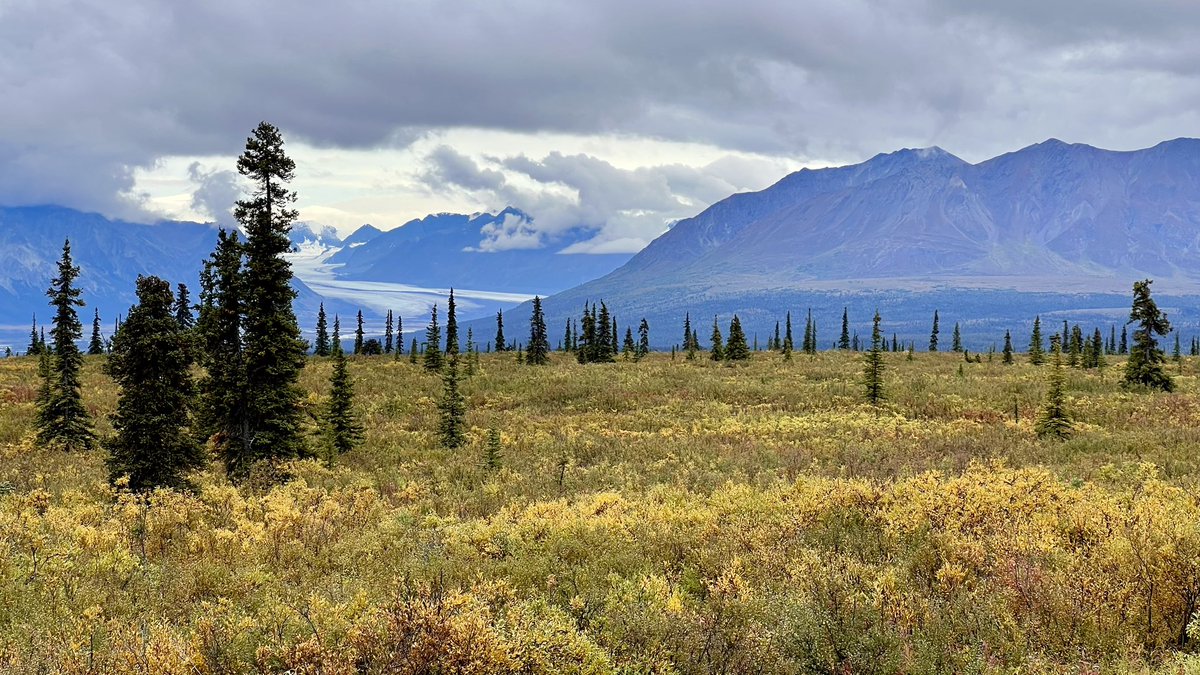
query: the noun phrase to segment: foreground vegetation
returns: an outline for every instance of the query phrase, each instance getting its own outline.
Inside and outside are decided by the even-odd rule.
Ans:
[[[195,492],[158,491],[143,499],[110,488],[102,453],[41,450],[35,440],[36,358],[0,360],[0,668],[6,672],[831,672],[1178,672],[1195,668],[1189,631],[1200,597],[1200,405],[1193,361],[1185,357],[1172,394],[1121,389],[1121,359],[1111,356],[1105,369],[1067,369],[1065,403],[1075,426],[1068,441],[1039,440],[1034,423],[1046,390],[1046,368],[995,360],[967,364],[959,354],[886,354],[885,403],[863,404],[862,355],[757,353],[743,366],[657,355],[603,366],[583,366],[558,353],[547,368],[519,367],[513,354],[484,355],[461,384],[468,411],[465,445],[448,452],[437,439],[442,378],[406,361],[352,357],[349,364],[364,441],[330,465],[312,460],[294,463],[285,484],[231,486],[217,463],[195,476]],[[97,356],[84,359],[83,398],[104,439],[118,394]],[[301,373],[304,415],[314,445],[334,360],[314,359]]]

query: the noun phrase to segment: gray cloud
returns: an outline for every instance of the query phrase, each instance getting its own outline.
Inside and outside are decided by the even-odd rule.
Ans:
[[[501,3],[371,0],[337,4],[215,0],[197,3],[0,0],[0,203],[53,202],[117,213],[138,207],[116,196],[132,188],[132,168],[149,166],[164,155],[235,154],[254,123],[269,118],[294,137],[322,146],[359,147],[406,144],[427,129],[463,126],[508,130],[627,134],[708,143],[731,149],[849,161],[898,147],[937,144],[973,161],[1053,136],[1115,148],[1145,147],[1165,138],[1193,134],[1200,123],[1200,82],[1194,73],[1200,4],[1178,0],[971,3],[952,0],[807,2],[784,0],[567,3],[523,0]],[[572,170],[571,182],[600,201],[622,202],[620,195],[604,195],[621,176],[588,179],[606,171],[587,162],[550,157],[524,168],[534,171]],[[625,183],[660,206],[669,210],[661,189]],[[503,189],[486,175],[463,189]]]
[[[191,206],[194,211],[206,215],[219,226],[233,230],[237,225],[232,212],[234,203],[244,197],[241,179],[237,172],[230,170],[207,170],[198,162],[193,162],[188,168],[188,178],[198,186],[193,193]]]

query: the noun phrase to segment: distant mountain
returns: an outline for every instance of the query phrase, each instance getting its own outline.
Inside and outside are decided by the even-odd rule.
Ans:
[[[323,226],[310,223],[298,222],[293,224],[289,237],[294,246],[314,243],[329,247],[341,246],[343,242],[338,235],[337,230],[331,226]]]
[[[364,224],[356,230],[349,236],[341,242],[341,245],[348,247],[355,247],[367,243],[384,232],[370,224]]]
[[[1031,319],[1042,301],[1046,311],[1069,311],[1072,297],[1113,321],[1121,320],[1132,280],[1154,278],[1156,294],[1171,294],[1187,326],[1195,323],[1193,298],[1200,295],[1200,140],[1180,139],[1135,152],[1116,152],[1051,140],[974,165],[938,148],[896,151],[853,166],[795,172],[761,192],[734,195],[679,223],[611,274],[556,295],[545,303],[552,323],[577,312],[586,300],[604,298],[629,320],[647,315],[672,324],[687,310],[703,318],[699,332],[707,336],[712,314],[739,311],[755,331],[769,331],[787,310],[821,307],[826,337],[844,305],[859,305],[858,320],[865,324],[876,306],[894,325],[912,324],[914,339],[928,331],[926,315],[938,307],[965,320],[996,319],[988,331],[1001,330],[1000,317],[1015,330],[1017,315]]]
[[[439,214],[408,222],[402,226],[369,238],[352,235],[343,248],[328,259],[338,277],[371,281],[397,281],[422,287],[502,290],[509,293],[547,294],[562,290],[606,274],[630,259],[630,254],[561,254],[557,251],[590,236],[585,231],[568,233],[548,246],[537,248],[503,248],[493,250],[482,244],[490,232],[519,229],[531,221],[529,216],[515,208],[507,208],[495,214]]]

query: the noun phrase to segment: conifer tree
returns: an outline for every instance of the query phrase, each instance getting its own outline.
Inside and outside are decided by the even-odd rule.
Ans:
[[[599,314],[593,317],[596,329],[593,348],[594,352],[592,360],[596,362],[613,362],[615,351],[613,346],[614,342],[614,337],[612,333],[614,325],[604,300],[600,302]],[[595,305],[592,312],[596,312]]]
[[[330,355],[330,348],[326,314],[322,302],[319,307],[315,331],[314,356],[325,357]]]
[[[194,360],[192,342],[174,312],[174,297],[169,283],[156,277],[139,277],[137,281],[138,304],[131,308],[122,330],[114,339],[111,357],[105,367],[120,389],[116,411],[111,419],[116,435],[104,445],[110,454],[106,462],[112,483],[125,476],[130,490],[145,491],[159,487],[180,488],[186,485],[185,474],[203,467],[205,459],[201,446],[189,432],[190,424],[189,406],[195,391],[190,369]]]
[[[1056,336],[1051,338],[1053,365],[1048,375],[1048,389],[1044,403],[1035,424],[1035,430],[1040,438],[1050,436],[1062,440],[1069,438],[1073,431],[1073,425],[1065,408],[1064,379],[1062,347],[1059,338]]]
[[[530,333],[529,344],[525,359],[525,363],[529,365],[547,365],[550,360],[549,354],[550,348],[540,297],[535,296],[532,303],[532,309],[530,323]]]
[[[775,326],[774,334],[768,345],[768,350],[775,351],[782,350],[781,325],[777,319]]]
[[[263,121],[254,131],[237,163],[239,173],[250,180],[254,187],[250,199],[238,201],[234,214],[246,233],[244,283],[246,297],[243,329],[246,399],[245,431],[241,436],[242,445],[234,461],[226,463],[234,468],[234,475],[246,475],[255,462],[273,462],[301,457],[306,454],[300,434],[300,402],[303,393],[298,385],[299,374],[305,363],[305,349],[293,309],[292,267],[284,256],[291,248],[289,233],[298,212],[287,207],[295,201],[295,194],[285,187],[293,178],[295,163],[284,154],[282,136],[274,126]]]
[[[40,355],[42,352],[42,340],[39,339],[38,324],[37,326],[36,315],[34,315],[31,331],[29,344],[26,350],[26,355],[33,356]]]
[[[1117,351],[1117,341],[1116,336],[1115,325],[1110,325],[1110,335],[1109,342],[1107,348],[1107,352],[1110,354],[1115,354]]]
[[[1003,358],[1002,362],[1007,365],[1012,365],[1014,362],[1014,354],[1012,344],[1010,331],[1006,330],[1003,351]]]
[[[899,346],[897,333],[894,332],[892,337],[891,344],[891,352],[899,352]]]
[[[617,322],[614,315],[611,321],[610,340],[610,346],[611,354],[614,358],[618,353],[618,339],[619,335],[618,331]]]
[[[363,428],[353,410],[353,384],[349,375],[346,357],[342,350],[336,350],[334,354],[332,374],[330,380],[331,389],[328,404],[324,413],[324,431],[334,456],[343,454],[353,449],[363,439]]]
[[[683,348],[686,353],[687,360],[694,360],[698,346],[693,343],[692,339],[693,329],[690,322],[690,313],[685,313],[683,344]]]
[[[959,353],[963,352],[963,347],[961,339],[960,327],[958,322],[955,322],[952,337],[952,351]]]
[[[720,361],[725,359],[723,340],[719,327],[718,321],[716,316],[714,316],[713,328],[710,340],[711,344],[710,351],[710,359],[714,361]]]
[[[98,309],[95,309],[91,337],[87,353],[90,355],[100,355],[104,353],[104,345],[100,327],[100,319]]]
[[[1043,343],[1040,320],[1040,316],[1035,316],[1028,352],[1028,356],[1029,362],[1033,365],[1042,365],[1044,361]]]
[[[643,358],[648,355],[650,351],[649,334],[649,325],[646,319],[642,317],[638,330],[638,342],[636,354],[638,359]]]
[[[393,312],[389,309],[386,314],[385,327],[385,331],[384,354],[392,354],[394,347],[394,338],[393,329],[394,323]]]
[[[750,356],[750,352],[748,348],[745,335],[740,320],[736,314],[734,314],[730,325],[728,339],[726,343],[725,354],[725,358],[730,361],[742,361],[749,360]]]
[[[782,347],[784,358],[787,362],[791,360],[794,347],[792,325],[790,311],[788,311],[786,315],[786,320],[785,335]]]
[[[447,364],[443,371],[443,395],[438,405],[439,413],[439,435],[442,446],[448,449],[456,449],[465,443],[466,411],[465,399],[460,389],[459,372],[459,355],[453,354],[447,360]],[[433,348],[426,351],[439,351],[437,343],[433,343]]]
[[[1128,341],[1127,326],[1123,326],[1119,348],[1119,354],[1124,355],[1128,354]]]
[[[334,353],[343,351],[340,329],[340,320],[339,316],[335,314],[330,353]]]
[[[627,326],[626,332],[623,344],[622,353],[623,358],[627,360],[632,359],[636,359],[637,347],[633,337],[632,328]]]
[[[580,364],[592,363],[595,359],[596,340],[595,317],[594,310],[585,303],[581,320],[581,332],[576,352],[577,359]]]
[[[353,354],[357,355],[362,354],[364,343],[364,324],[362,311],[358,309],[357,314],[355,335],[353,349]]]
[[[864,359],[864,384],[867,402],[873,405],[879,405],[884,399],[883,373],[884,369],[883,348],[884,339],[880,329],[881,318],[877,310],[873,318],[871,346]]]
[[[409,356],[410,363],[415,365],[418,361],[419,346],[416,338],[414,337],[411,341]]]
[[[933,352],[938,352],[939,319],[938,310],[935,310],[928,351]]]
[[[1181,362],[1182,356],[1179,333],[1176,330],[1174,338],[1174,346],[1172,354],[1172,360],[1177,364]]]
[[[67,451],[92,449],[96,443],[91,418],[82,401],[80,372],[84,360],[76,342],[82,337],[82,326],[75,308],[84,306],[80,290],[74,285],[81,269],[72,263],[70,241],[64,241],[62,256],[58,264],[58,276],[53,279],[47,294],[55,311],[51,331],[53,350],[46,384],[47,396],[37,408],[37,441],[43,446],[60,448]],[[46,347],[42,344],[39,352],[46,352]]]
[[[183,330],[190,330],[194,327],[195,323],[188,287],[182,283],[178,283],[174,307],[174,315]]]
[[[451,288],[449,294],[446,318],[446,344],[445,353],[448,355],[455,355],[460,353],[460,345],[458,333],[456,314],[456,306],[453,288]]]
[[[498,353],[504,352],[507,348],[503,328],[503,319],[502,312],[497,312],[496,321],[497,327],[497,331],[495,339],[495,351]]]
[[[1095,368],[1104,368],[1104,349],[1103,338],[1098,326],[1094,331],[1091,347],[1090,367]]]
[[[1072,330],[1070,340],[1069,364],[1072,368],[1080,365],[1083,354],[1083,339],[1081,327],[1077,323]]]
[[[484,470],[489,473],[494,472],[500,469],[503,455],[503,449],[500,432],[497,428],[493,427],[489,429],[484,458],[483,465]]]
[[[848,317],[848,308],[844,308],[842,320],[842,329],[840,338],[838,344],[838,348],[842,350],[848,350],[851,348],[851,344]]]
[[[207,374],[200,383],[200,401],[196,424],[205,437],[211,437],[218,455],[223,461],[227,472],[238,479],[250,469],[238,461],[245,444],[243,437],[248,427],[245,378],[244,351],[242,332],[245,300],[242,245],[236,232],[230,233],[220,229],[215,250],[205,262],[201,290],[201,310],[196,329],[200,348],[200,360]]]
[[[395,353],[397,361],[404,353],[404,338],[402,316],[396,313],[395,318]]]
[[[431,309],[431,318],[426,330],[426,334],[423,363],[426,370],[431,371],[441,370],[444,362],[441,349],[441,332],[438,323],[438,310],[436,302]]]
[[[572,349],[572,334],[571,327],[572,329],[571,319],[567,318],[565,323],[564,336],[562,346],[562,352],[570,352]]]
[[[1129,323],[1138,323],[1133,334],[1133,342],[1126,365],[1123,384],[1132,387],[1143,387],[1165,391],[1173,391],[1174,383],[1163,367],[1165,359],[1162,351],[1158,347],[1155,335],[1167,335],[1171,330],[1167,317],[1159,310],[1150,293],[1151,279],[1135,282],[1133,290],[1134,296]]]

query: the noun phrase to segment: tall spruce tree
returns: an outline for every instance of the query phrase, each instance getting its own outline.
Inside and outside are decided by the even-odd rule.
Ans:
[[[330,355],[330,349],[329,338],[326,314],[322,302],[319,307],[315,333],[314,354],[320,357],[325,357]]]
[[[526,365],[547,365],[550,361],[550,349],[541,301],[539,296],[535,296],[532,302],[532,308],[530,322],[530,333],[529,344],[525,359]]]
[[[844,308],[842,320],[842,326],[841,335],[838,342],[838,349],[843,350],[851,350],[851,342],[848,318],[848,308]]]
[[[601,299],[598,314],[593,317],[596,327],[593,362],[613,362],[615,353],[613,335],[613,321],[605,302]],[[595,305],[592,312],[596,312]]]
[[[1128,337],[1127,326],[1123,326],[1122,331],[1119,348],[1119,354],[1124,355],[1128,354]]]
[[[177,321],[183,330],[191,330],[195,324],[195,318],[193,314],[193,309],[190,298],[189,288],[184,283],[177,283],[177,292],[174,301],[174,316]]]
[[[1003,351],[1003,358],[1002,362],[1007,365],[1012,365],[1014,362],[1014,352],[1013,350],[1010,331],[1006,330]]]
[[[724,360],[725,356],[722,335],[720,331],[717,317],[714,315],[713,327],[710,342],[710,359],[714,361],[719,361]]]
[[[570,318],[567,318],[565,322],[564,336],[561,351],[565,352],[572,352],[572,323]]]
[[[448,355],[455,355],[460,353],[460,347],[456,314],[456,304],[452,287],[449,292],[446,319],[446,342],[445,353]]]
[[[343,347],[341,339],[340,322],[339,315],[335,314],[331,343],[330,354],[343,351]]]
[[[807,311],[802,351],[807,354],[812,355],[816,353],[816,344],[811,307]]]
[[[505,340],[503,325],[503,319],[502,312],[497,312],[496,318],[497,330],[495,340],[495,351],[498,353],[504,352],[507,348],[507,344]]]
[[[698,350],[698,346],[692,341],[693,329],[690,322],[690,313],[685,313],[683,344],[683,348],[686,353],[687,360],[694,360],[696,351]]]
[[[957,321],[954,325],[952,337],[952,351],[959,353],[963,352],[963,348],[959,324]]]
[[[642,318],[639,325],[638,332],[638,342],[636,355],[639,360],[649,354],[650,350],[649,334],[650,328],[646,319]]]
[[[447,360],[447,364],[443,372],[443,393],[438,405],[439,415],[439,436],[442,446],[448,449],[455,449],[463,445],[465,441],[466,417],[466,406],[465,399],[460,389],[459,372],[459,355],[453,354]],[[435,344],[434,351],[438,350]]]
[[[610,340],[610,354],[615,357],[618,352],[618,336],[619,336],[616,318],[614,316],[611,321]]]
[[[792,324],[790,310],[786,315],[785,334],[783,342],[781,347],[783,354],[785,360],[791,360],[794,347]]]
[[[938,352],[939,321],[939,315],[936,309],[935,310],[929,344],[928,351],[933,352]]]
[[[777,351],[782,350],[781,325],[778,319],[775,324],[774,336],[769,341],[768,350]]]
[[[246,397],[245,432],[241,436],[241,445],[227,463],[235,476],[245,476],[257,462],[274,463],[303,456],[306,452],[300,433],[300,402],[304,394],[298,385],[299,374],[305,363],[305,349],[293,309],[296,293],[293,289],[291,265],[285,256],[291,249],[289,234],[298,212],[288,207],[295,202],[296,194],[285,187],[293,179],[295,163],[284,152],[284,141],[277,128],[263,121],[247,140],[245,150],[238,160],[236,169],[254,185],[250,198],[237,202],[234,213],[246,235],[244,277],[245,294],[243,331]]]
[[[745,334],[737,314],[734,314],[731,320],[728,337],[725,350],[725,359],[731,361],[745,361],[750,359],[750,353]]]
[[[577,360],[581,364],[591,363],[596,360],[596,323],[594,310],[585,302],[581,319],[581,328],[578,347],[576,351]]]
[[[355,355],[362,354],[364,343],[364,323],[362,311],[358,309],[357,313],[355,335],[353,348],[353,352]]]
[[[353,449],[363,439],[363,428],[353,410],[353,385],[348,370],[347,362],[344,352],[337,350],[334,355],[333,368],[330,380],[331,389],[328,403],[323,415],[324,431],[331,451],[330,464],[333,456],[343,454]]]
[[[394,347],[394,336],[393,331],[394,323],[393,312],[389,309],[386,314],[385,327],[385,332],[384,353],[389,354],[393,353]]]
[[[249,470],[241,461],[241,450],[246,444],[242,437],[247,433],[244,349],[242,340],[243,308],[245,303],[242,244],[236,232],[230,233],[220,229],[215,250],[205,262],[201,280],[201,309],[196,328],[200,346],[200,360],[207,373],[200,383],[200,403],[197,413],[196,426],[211,440],[229,475],[239,478]]]
[[[1133,302],[1129,322],[1138,324],[1133,333],[1133,341],[1126,364],[1123,385],[1131,387],[1142,387],[1170,392],[1175,388],[1172,378],[1167,375],[1163,366],[1165,362],[1163,351],[1159,349],[1155,335],[1165,336],[1170,333],[1171,328],[1166,315],[1159,310],[1150,293],[1151,280],[1136,281],[1133,288]]]
[[[1063,371],[1063,360],[1062,347],[1059,337],[1051,337],[1051,346],[1053,363],[1048,376],[1048,388],[1045,400],[1035,423],[1035,430],[1040,437],[1052,437],[1062,440],[1070,437],[1073,431],[1073,424],[1066,410],[1064,389],[1065,385],[1065,377]]]
[[[404,353],[404,338],[402,316],[396,313],[395,318],[395,354],[397,361]]]
[[[872,405],[878,405],[885,400],[883,377],[884,368],[883,349],[884,340],[881,330],[881,318],[877,310],[873,318],[871,347],[864,357],[864,381],[866,401]]]
[[[88,355],[100,355],[104,353],[104,344],[100,329],[101,324],[98,309],[95,309],[92,327],[91,337],[87,351]]]
[[[138,304],[131,308],[122,330],[113,340],[112,354],[105,368],[120,388],[116,411],[111,418],[116,435],[105,444],[110,481],[127,478],[129,490],[145,491],[160,487],[178,488],[186,486],[186,474],[203,467],[206,458],[199,443],[189,431],[191,422],[189,408],[195,390],[190,368],[194,360],[193,343],[174,311],[174,297],[169,283],[156,277],[139,277],[137,281]]]
[[[1031,334],[1030,343],[1028,350],[1028,356],[1029,362],[1033,365],[1042,365],[1044,361],[1043,341],[1041,329],[1040,316],[1036,316]]]
[[[74,286],[81,269],[72,263],[70,240],[64,242],[63,252],[58,265],[58,275],[53,279],[47,294],[55,311],[51,332],[53,351],[46,383],[47,395],[37,409],[37,440],[40,445],[71,451],[92,449],[95,445],[95,436],[92,426],[92,420],[82,401],[80,372],[83,364],[82,354],[77,344],[82,335],[82,326],[75,308],[84,306],[80,289]],[[42,352],[47,351],[44,344],[39,348]]]
[[[637,346],[633,336],[632,327],[627,326],[622,349],[622,356],[625,360],[636,359],[637,357]]]
[[[431,318],[426,330],[426,337],[423,363],[426,370],[431,371],[437,371],[442,369],[444,361],[441,349],[441,331],[438,322],[438,308],[436,302],[431,309]]]
[[[26,355],[35,356],[42,354],[42,342],[39,337],[38,325],[37,324],[36,315],[34,315],[31,331],[29,344],[26,350]]]

